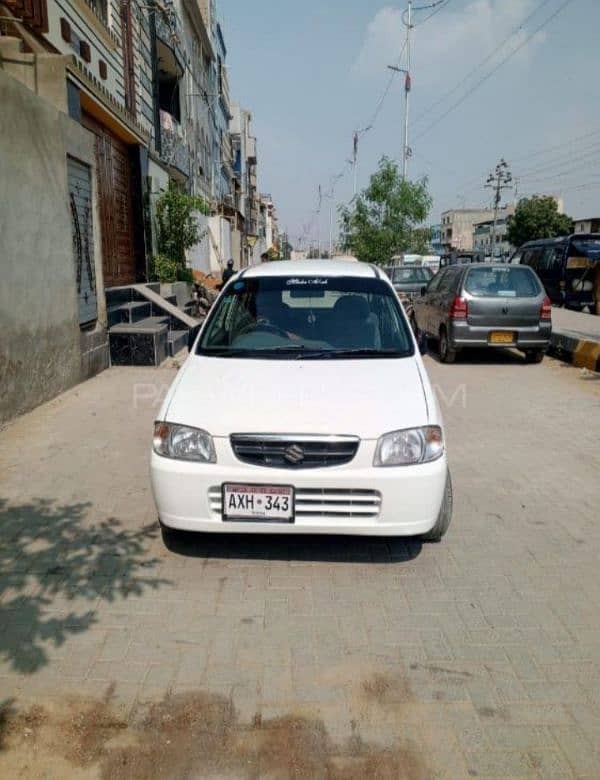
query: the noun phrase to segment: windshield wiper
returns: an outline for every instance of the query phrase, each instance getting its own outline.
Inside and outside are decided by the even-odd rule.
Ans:
[[[339,359],[355,357],[367,357],[371,358],[388,357],[404,357],[410,353],[401,352],[396,350],[385,350],[373,348],[355,348],[357,349],[323,350],[308,350],[300,355],[299,358],[304,359],[319,359],[323,358],[332,359]]]

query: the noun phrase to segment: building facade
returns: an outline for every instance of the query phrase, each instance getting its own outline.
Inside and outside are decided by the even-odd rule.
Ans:
[[[600,217],[597,218],[581,219],[574,220],[574,233],[600,233]]]
[[[11,198],[0,199],[0,221],[14,237],[26,232],[28,239],[13,246],[14,275],[4,274],[4,281],[20,291],[27,279],[44,280],[41,258],[55,256],[56,280],[27,287],[29,307],[48,313],[40,317],[34,341],[28,346],[15,339],[0,346],[0,369],[10,372],[12,407],[0,419],[33,406],[108,365],[111,312],[107,311],[105,291],[148,281],[157,247],[156,202],[170,185],[203,197],[211,213],[199,217],[203,245],[195,248],[200,267],[218,275],[231,256],[238,266],[257,260],[261,203],[257,187],[256,140],[250,132],[250,112],[239,113],[237,135],[231,136],[234,123],[226,62],[227,51],[214,0],[164,0],[141,3],[130,0],[0,0],[0,71],[2,90],[0,161],[6,163],[2,183],[9,183]],[[36,344],[47,355],[55,354],[48,340],[60,331],[60,360],[48,359],[41,384],[27,372],[12,347],[19,343],[22,354],[36,354]],[[20,322],[16,297],[10,293],[2,299],[4,321]],[[56,214],[51,230],[19,230],[36,222],[31,203],[48,226],[52,209]],[[53,186],[47,184],[42,152],[50,154]],[[11,162],[16,154],[22,163],[20,177]],[[268,206],[263,206],[263,227],[266,241]],[[58,308],[44,299],[44,293],[57,296]],[[234,169],[234,137],[239,163]],[[74,312],[63,301],[73,299]]]
[[[509,219],[513,215],[515,210],[514,206],[508,206],[499,210],[496,221],[495,230],[493,218],[481,221],[475,224],[473,230],[473,249],[480,252],[487,257],[492,257],[492,236],[494,245],[493,252],[493,258],[501,260],[507,259],[513,252],[515,248],[509,242],[507,236]]]
[[[473,249],[473,241],[474,225],[488,219],[493,219],[493,209],[455,209],[443,212],[441,216],[441,243],[444,250],[448,251],[452,249],[468,251]]]

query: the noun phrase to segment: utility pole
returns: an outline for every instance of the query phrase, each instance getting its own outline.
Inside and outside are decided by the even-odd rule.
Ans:
[[[411,155],[411,151],[409,145],[409,119],[410,93],[412,84],[411,73],[411,40],[410,42],[412,27],[412,0],[408,0],[408,7],[406,13],[407,19],[403,22],[406,26],[406,40],[405,47],[407,54],[407,67],[405,68],[393,65],[388,65],[388,68],[393,71],[405,74],[405,81],[404,96],[405,108],[402,153],[402,174],[403,180],[406,180],[408,171],[408,160]]]
[[[353,169],[353,200],[356,199],[357,193],[357,170],[358,150],[359,134],[356,130],[353,136],[353,157],[352,161]]]
[[[502,157],[500,161],[496,166],[495,171],[490,173],[484,187],[491,188],[494,192],[493,196],[494,212],[493,224],[490,245],[490,256],[493,262],[494,255],[498,212],[502,196],[503,189],[512,189],[512,175],[509,169],[508,164]]]
[[[403,156],[403,179],[406,180],[408,168],[409,146],[409,98],[411,87],[411,41],[410,41],[412,25],[412,0],[408,0],[406,44],[407,58],[407,71],[405,75],[405,120],[404,133]]]

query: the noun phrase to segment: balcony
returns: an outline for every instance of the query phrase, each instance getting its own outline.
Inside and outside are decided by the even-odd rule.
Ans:
[[[184,176],[189,178],[190,168],[190,156],[183,129],[173,116],[166,111],[160,110],[161,136],[161,158],[167,165]]]
[[[156,33],[159,43],[157,54],[160,66],[162,61],[170,61],[172,56],[175,60],[175,66],[182,74],[185,69],[185,55],[182,46],[182,28],[180,20],[175,8],[171,2],[167,2],[156,16]],[[161,44],[169,49],[168,53],[161,51]],[[97,0],[85,0],[91,4]]]

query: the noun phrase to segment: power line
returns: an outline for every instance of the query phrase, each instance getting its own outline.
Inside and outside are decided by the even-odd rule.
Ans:
[[[453,111],[458,107],[472,94],[516,54],[536,35],[548,24],[554,20],[574,0],[564,0],[564,2],[532,32],[527,36],[505,57],[490,71],[486,74],[478,81],[457,101],[453,104],[440,116],[429,125],[418,135],[416,141],[428,133]],[[548,0],[544,0],[543,5],[547,4]]]
[[[514,35],[520,32],[525,25],[546,5],[552,0],[543,0],[543,2],[538,6],[523,20],[511,32],[492,52],[464,76],[462,80],[427,108],[420,112],[414,120],[415,125],[423,117],[443,102],[449,97],[454,94],[476,73],[495,57],[498,52],[501,51]]]

